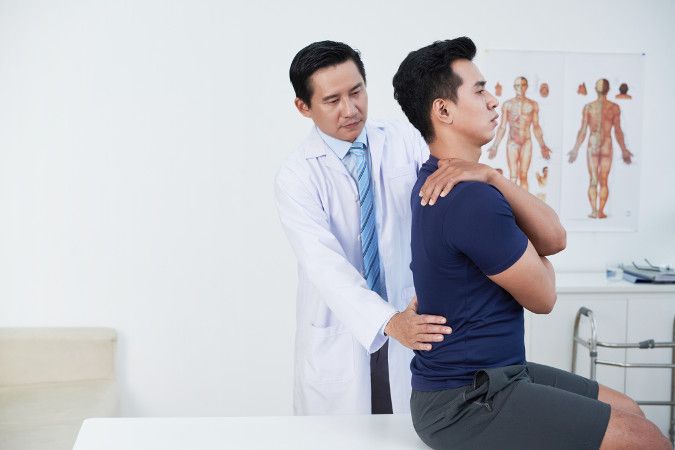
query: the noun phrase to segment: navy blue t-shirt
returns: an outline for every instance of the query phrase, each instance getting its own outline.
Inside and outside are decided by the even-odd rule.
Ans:
[[[432,343],[431,351],[416,351],[411,364],[413,389],[420,391],[434,391],[458,387],[470,384],[477,370],[525,363],[523,309],[509,293],[487,277],[504,271],[516,262],[525,252],[529,240],[516,224],[511,207],[499,190],[492,186],[481,182],[459,182],[446,197],[438,199],[434,206],[421,206],[418,193],[428,176],[437,169],[438,159],[432,156],[421,168],[411,199],[412,213],[412,261],[411,265],[418,302],[418,313],[444,316],[453,332],[438,343]]]

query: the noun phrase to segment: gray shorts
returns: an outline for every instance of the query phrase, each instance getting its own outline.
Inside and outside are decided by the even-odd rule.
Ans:
[[[427,392],[413,390],[411,397],[411,413],[416,432],[425,443],[435,449],[514,449],[559,450],[578,449],[599,449],[610,417],[610,406],[597,400],[599,386],[596,382],[559,369],[532,363],[527,364],[482,370],[476,373],[472,385],[439,391]]]

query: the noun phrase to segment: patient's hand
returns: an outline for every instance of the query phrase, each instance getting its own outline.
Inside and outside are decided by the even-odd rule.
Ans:
[[[455,158],[450,159],[439,160],[438,169],[428,177],[421,189],[419,194],[422,198],[421,203],[424,206],[428,204],[434,205],[439,196],[445,197],[456,184],[463,181],[479,181],[488,183],[491,178],[496,172],[492,167],[483,164]]]
[[[439,342],[443,340],[443,335],[452,333],[452,328],[440,325],[446,323],[446,319],[442,316],[426,315],[418,315],[416,311],[417,309],[417,298],[415,296],[405,310],[394,315],[387,324],[384,330],[387,335],[393,337],[403,345],[413,350],[431,350],[431,342]]]

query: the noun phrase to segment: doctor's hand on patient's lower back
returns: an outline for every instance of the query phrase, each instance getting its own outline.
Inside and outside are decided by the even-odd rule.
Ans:
[[[435,342],[439,342],[443,340],[443,335],[450,334],[453,330],[449,327],[444,325],[446,321],[445,317],[439,316],[422,314],[422,315],[417,314],[417,299],[415,295],[405,310],[397,313],[391,318],[385,327],[385,334],[395,339],[405,346],[413,350],[431,350],[431,343]]]
[[[477,181],[488,183],[498,172],[490,166],[483,164],[451,157],[450,159],[439,160],[437,170],[427,178],[419,193],[422,206],[434,205],[439,196],[444,198],[456,184],[463,181]]]

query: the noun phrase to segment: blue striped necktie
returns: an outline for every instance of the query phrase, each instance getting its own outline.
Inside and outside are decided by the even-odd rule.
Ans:
[[[375,210],[372,186],[366,151],[364,144],[359,142],[354,142],[350,148],[350,151],[356,160],[356,164],[352,169],[352,174],[356,181],[358,189],[360,209],[360,234],[362,250],[364,273],[368,288],[385,297],[380,275],[380,264],[378,252],[378,240],[376,226]]]

